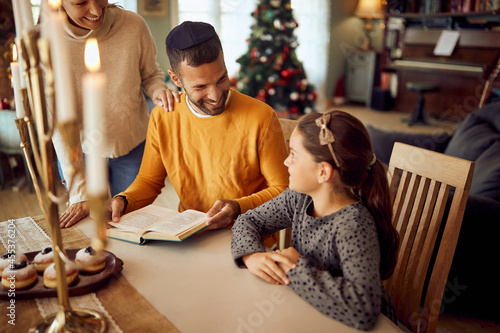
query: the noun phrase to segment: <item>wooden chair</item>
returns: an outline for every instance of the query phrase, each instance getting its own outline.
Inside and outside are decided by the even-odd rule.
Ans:
[[[287,149],[289,149],[289,145],[290,137],[295,127],[297,126],[298,122],[297,120],[286,119],[284,118],[279,118],[282,129]],[[278,248],[281,250],[291,246],[291,228],[287,228],[280,231],[278,237]]]
[[[400,236],[400,248],[394,274],[384,283],[393,300],[399,322],[414,332],[435,332],[445,287],[457,242],[474,169],[474,162],[396,142],[394,146],[389,164],[390,188],[393,195],[393,223]],[[442,220],[451,187],[455,188],[447,220]],[[430,265],[432,254],[436,253],[434,264]],[[429,270],[430,280],[426,284],[426,277]],[[440,228],[444,231],[439,239]]]

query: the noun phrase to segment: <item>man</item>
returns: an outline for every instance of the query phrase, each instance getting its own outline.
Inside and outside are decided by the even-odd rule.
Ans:
[[[207,223],[209,230],[229,226],[238,215],[267,201],[281,193],[288,185],[288,173],[283,163],[287,154],[280,123],[273,109],[264,103],[231,89],[220,41],[212,25],[200,22],[184,22],[169,33],[166,40],[168,55],[172,69],[168,72],[174,83],[186,92],[180,96],[180,103],[176,104],[174,112],[166,112],[160,107],[154,108],[151,114],[143,159],[138,176],[129,188],[114,198],[111,203],[113,221],[118,221],[121,215],[152,203],[160,192],[167,174],[180,199],[179,210],[193,209],[206,212],[210,218]]]

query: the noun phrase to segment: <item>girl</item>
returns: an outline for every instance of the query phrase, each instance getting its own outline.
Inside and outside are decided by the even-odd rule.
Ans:
[[[360,121],[343,111],[332,111],[325,114],[310,114],[302,118],[290,138],[290,154],[285,162],[290,175],[290,185],[281,195],[239,217],[233,227],[232,246],[233,258],[240,267],[246,266],[252,273],[271,283],[288,285],[302,298],[324,314],[357,329],[368,330],[374,326],[380,311],[392,317],[390,300],[381,283],[392,274],[395,265],[398,245],[398,234],[391,224],[392,208],[387,180],[383,164],[373,154],[368,133]],[[265,252],[262,237],[287,227],[292,227],[292,246],[282,251]]]

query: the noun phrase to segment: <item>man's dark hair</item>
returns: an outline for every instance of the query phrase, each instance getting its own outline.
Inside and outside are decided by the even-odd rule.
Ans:
[[[222,50],[222,46],[219,37],[216,35],[206,41],[189,48],[181,50],[169,47],[167,44],[166,48],[167,54],[173,71],[179,76],[179,67],[181,62],[186,61],[189,66],[196,67],[213,62],[217,59]]]

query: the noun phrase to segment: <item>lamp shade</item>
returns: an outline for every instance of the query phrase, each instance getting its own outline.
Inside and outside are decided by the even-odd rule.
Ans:
[[[382,7],[382,1],[380,0],[359,0],[358,5],[355,11],[355,15],[359,17],[366,18],[382,18],[384,17]]]

